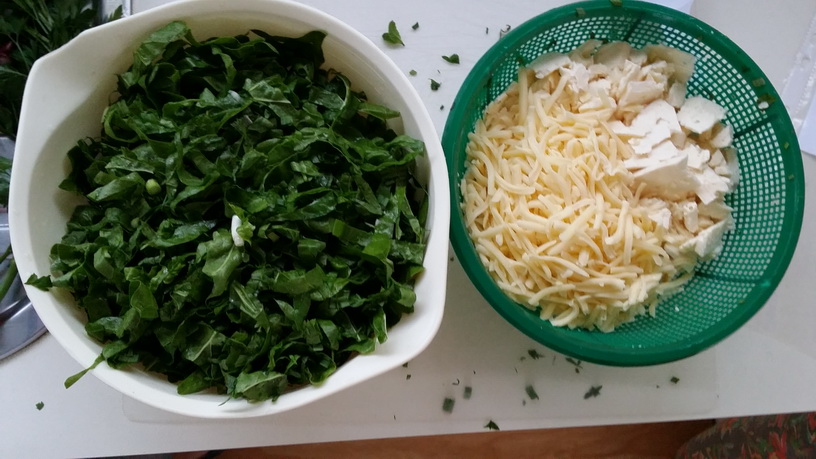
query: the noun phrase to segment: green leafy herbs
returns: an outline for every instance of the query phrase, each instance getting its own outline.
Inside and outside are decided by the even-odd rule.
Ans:
[[[24,86],[31,67],[38,58],[56,49],[64,44],[84,30],[93,26],[97,15],[95,3],[84,0],[43,1],[39,0],[2,0],[0,4],[0,134],[14,138],[16,134]]]
[[[387,32],[383,33],[382,37],[385,42],[392,45],[405,45],[394,21],[393,20],[389,22]]]
[[[531,400],[538,400],[539,398],[538,394],[537,393],[532,385],[527,385],[525,388],[526,393]]]
[[[409,71],[409,75],[414,76],[418,75],[417,74],[417,71],[413,69]]]
[[[44,407],[44,403],[41,401],[37,403],[36,404],[35,406],[38,411],[42,410]]]
[[[463,398],[467,400],[471,398],[472,396],[472,387],[470,386],[465,386],[463,390]]]
[[[413,24],[411,28],[413,29],[411,30],[417,30],[419,27],[419,23],[417,22]]]
[[[679,383],[680,379],[678,377],[674,376],[672,377],[671,377],[670,381],[672,384],[676,384]]]
[[[458,54],[455,53],[448,56],[444,55],[442,57],[445,61],[450,63],[453,64],[458,64],[460,63],[460,59]]]
[[[483,427],[490,430],[494,430],[499,431],[500,429],[498,425],[492,420],[489,420],[487,424]]]
[[[451,398],[444,398],[442,406],[442,410],[447,413],[451,413],[453,410],[455,404],[455,400]]]
[[[430,87],[432,91],[436,91],[440,88],[441,84],[433,79],[430,79]]]
[[[423,142],[394,132],[385,123],[400,113],[367,101],[341,73],[322,69],[324,33],[314,31],[298,38],[275,37],[258,30],[254,34],[195,41],[185,23],[174,22],[150,35],[134,54],[134,65],[118,77],[118,98],[103,113],[101,138],[81,141],[67,153],[73,168],[61,187],[84,195],[89,202],[75,209],[62,241],[51,248],[52,277],[33,277],[27,282],[41,288],[57,287],[69,290],[87,316],[86,333],[105,344],[100,358],[116,369],[140,363],[144,368],[166,375],[182,394],[211,390],[252,401],[275,399],[290,388],[322,382],[350,357],[371,351],[387,339],[387,330],[414,308],[413,282],[423,269],[427,193],[414,177],[415,162],[424,152]],[[65,382],[74,383],[84,372]]]
[[[610,0],[610,4],[615,7],[619,7],[623,6],[623,0]]]
[[[527,353],[532,359],[537,360],[543,357],[536,349],[528,349]]]
[[[597,386],[591,386],[589,390],[584,394],[584,399],[590,399],[588,398],[598,397],[602,388],[602,384]]]

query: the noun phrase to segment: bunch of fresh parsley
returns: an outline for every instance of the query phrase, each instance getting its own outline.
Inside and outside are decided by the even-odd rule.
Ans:
[[[10,0],[0,0],[0,134],[14,138],[16,134],[23,92],[28,74],[34,62],[40,57],[60,47],[84,30],[93,26],[97,17],[97,10],[89,0]]]

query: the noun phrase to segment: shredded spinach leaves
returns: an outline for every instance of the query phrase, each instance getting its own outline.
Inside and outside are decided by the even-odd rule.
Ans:
[[[118,77],[118,98],[103,113],[101,138],[80,141],[68,154],[73,169],[60,187],[86,196],[88,203],[75,208],[62,241],[51,248],[51,284],[71,292],[87,315],[87,334],[105,344],[100,358],[116,369],[141,364],[145,369],[167,375],[183,395],[210,389],[250,401],[273,400],[291,388],[322,382],[351,356],[370,352],[387,338],[387,330],[414,309],[413,281],[423,270],[427,193],[414,177],[415,160],[425,152],[422,141],[392,132],[384,122],[400,113],[368,101],[341,73],[323,69],[322,32],[311,32],[297,38],[271,36],[264,32],[196,41],[184,22],[173,22],[150,35],[135,52],[133,66]],[[48,289],[46,279],[34,277],[29,282]],[[73,384],[84,372],[66,381]]]

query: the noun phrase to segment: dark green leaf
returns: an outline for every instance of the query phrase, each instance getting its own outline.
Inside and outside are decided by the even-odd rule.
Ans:
[[[448,56],[443,55],[442,58],[446,61],[453,64],[459,64],[460,60],[459,55],[454,53]]]
[[[441,85],[442,84],[432,79],[430,81],[430,86],[431,90],[435,91],[439,89]]]
[[[496,430],[496,431],[500,430],[499,426],[492,420],[488,420],[490,421],[483,427],[491,430]]]
[[[455,400],[451,398],[444,398],[442,408],[444,412],[448,413],[452,413],[455,404]]]
[[[537,400],[540,398],[532,385],[526,385],[525,390],[528,396],[531,400]]]
[[[382,34],[382,37],[385,42],[394,45],[404,45],[399,32],[394,21],[390,21],[388,25],[388,31]]]
[[[52,286],[52,281],[50,276],[37,276],[36,274],[32,274],[25,282],[27,285],[31,285],[39,289],[44,291],[48,291]]]
[[[601,391],[602,387],[601,385],[597,386],[591,386],[591,387],[584,395],[584,399],[586,399],[599,396]]]

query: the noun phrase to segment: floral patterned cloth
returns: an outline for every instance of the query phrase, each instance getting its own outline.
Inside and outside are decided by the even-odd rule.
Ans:
[[[794,458],[816,458],[816,412],[722,419],[712,427],[694,437],[681,447],[677,454],[677,459],[742,458],[773,458],[777,459]]]

